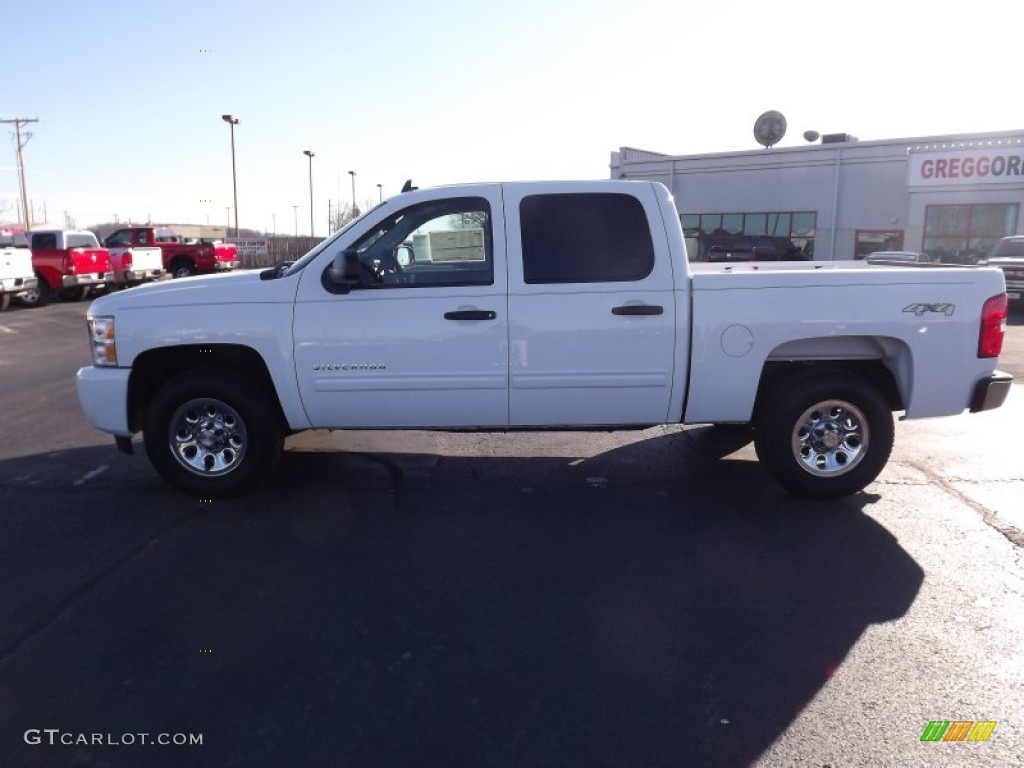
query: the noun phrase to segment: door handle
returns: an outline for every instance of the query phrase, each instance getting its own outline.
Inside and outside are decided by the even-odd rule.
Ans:
[[[444,313],[444,319],[449,320],[492,320],[496,319],[496,312],[484,310],[460,310],[458,311],[450,311]]]
[[[637,316],[642,315],[646,316],[653,315],[661,315],[664,311],[663,307],[659,305],[644,305],[638,304],[636,305],[625,305],[612,308],[612,314],[617,315],[630,315]]]

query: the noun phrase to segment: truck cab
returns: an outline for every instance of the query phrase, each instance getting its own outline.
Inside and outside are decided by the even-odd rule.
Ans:
[[[161,226],[136,226],[117,230],[107,237],[106,242],[116,241],[126,247],[136,248],[143,247],[158,247],[162,253],[162,265],[165,272],[176,278],[192,276],[198,274],[226,272],[237,268],[239,264],[236,247],[230,244],[201,242],[195,243],[186,242],[171,227]]]

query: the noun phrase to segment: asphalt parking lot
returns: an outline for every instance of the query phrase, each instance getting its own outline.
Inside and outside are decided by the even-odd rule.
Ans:
[[[836,503],[796,501],[769,481],[742,430],[659,428],[642,432],[478,435],[413,432],[308,433],[290,438],[285,459],[256,495],[211,503],[185,497],[161,483],[143,456],[125,456],[84,420],[74,395],[73,372],[88,361],[84,304],[57,304],[38,310],[13,309],[0,316],[0,619],[0,760],[4,765],[675,766],[1016,765],[1024,760],[1024,466],[1014,436],[1024,419],[1024,385],[1016,384],[1004,408],[989,413],[898,424],[892,463],[866,492]],[[923,743],[919,737],[931,720],[997,721],[985,743]],[[1015,310],[1000,366],[1024,382],[1024,317]],[[202,744],[148,744],[161,735],[201,735]]]

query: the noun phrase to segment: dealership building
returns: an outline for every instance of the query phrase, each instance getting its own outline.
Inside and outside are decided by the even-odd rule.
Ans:
[[[624,147],[611,154],[611,178],[660,181],[673,191],[692,260],[708,260],[710,249],[739,241],[784,243],[798,259],[833,260],[860,258],[877,250],[922,251],[945,262],[970,263],[985,255],[1000,237],[1024,233],[1020,209],[1024,201],[1024,130],[1005,132],[862,141],[846,134],[830,134],[809,145],[711,154],[674,156]]]

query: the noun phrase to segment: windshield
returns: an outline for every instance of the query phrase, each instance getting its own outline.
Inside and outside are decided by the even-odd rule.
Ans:
[[[95,248],[99,247],[98,240],[92,232],[86,233],[66,233],[65,240],[67,248]]]
[[[343,235],[354,226],[386,203],[386,201],[380,203],[356,218],[347,223],[333,235],[325,240],[319,243],[292,264],[281,276],[290,276],[300,271],[309,263],[333,244]]]
[[[28,248],[28,241],[24,234],[20,233],[14,233],[7,232],[3,233],[0,233],[0,247]]]

